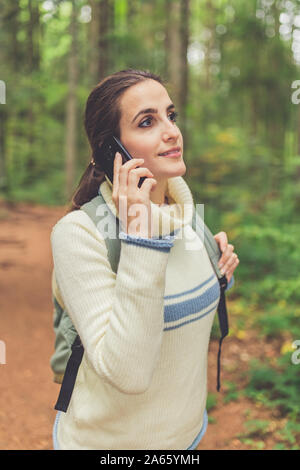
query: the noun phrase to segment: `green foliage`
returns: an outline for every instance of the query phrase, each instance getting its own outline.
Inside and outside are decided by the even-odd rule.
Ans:
[[[241,437],[240,439],[244,444],[249,445],[251,446],[252,450],[263,450],[265,447],[265,443],[262,441],[256,441],[256,440],[245,437]]]
[[[210,411],[217,405],[217,395],[214,393],[208,392],[207,399],[206,408],[208,413]]]
[[[235,401],[238,399],[239,393],[238,389],[237,388],[237,384],[232,382],[227,381],[225,382],[226,386],[226,394],[223,400],[225,404],[231,401]]]
[[[211,339],[212,339],[216,340],[220,338],[220,329],[218,320],[218,316],[216,313],[212,327],[211,334]]]
[[[300,375],[297,366],[291,363],[291,354],[290,352],[278,358],[276,367],[272,367],[266,363],[261,363],[256,360],[250,362],[249,381],[245,391],[246,396],[274,410],[277,409],[281,417],[285,417],[288,419],[283,428],[276,431],[275,437],[281,441],[272,448],[275,450],[282,450],[286,449],[299,450],[300,434],[300,426],[299,422],[300,412],[299,397]],[[270,432],[269,421],[261,420],[251,420],[244,423],[248,431],[241,436],[244,438],[262,438]],[[243,442],[247,443],[244,439]]]
[[[246,395],[256,401],[260,402],[269,407],[276,408],[279,410],[282,416],[288,416],[294,420],[299,420],[300,415],[299,394],[300,380],[299,367],[291,362],[291,353],[287,353],[278,359],[276,368],[272,367],[265,363],[261,363],[256,360],[251,361],[250,365],[248,385],[245,390]]]
[[[212,417],[213,416],[208,416],[208,423],[211,424],[215,424],[217,422],[216,418]]]
[[[290,445],[299,444],[300,440],[300,424],[293,421],[288,421],[285,425],[283,429],[280,430],[278,434],[279,434],[282,440],[287,441]],[[294,450],[298,449],[299,451],[300,447],[294,446],[293,448]]]
[[[31,186],[27,187],[21,186],[14,189],[13,195],[10,199],[15,202],[20,202],[26,200],[26,201],[35,203],[37,200],[37,194],[39,203],[48,206],[54,205],[64,204],[64,199],[62,191],[64,187],[64,175],[60,172],[52,172],[47,175],[47,181],[52,184],[46,185],[44,179],[34,182]]]
[[[275,444],[275,445],[272,450],[289,450],[285,447],[287,446],[283,443],[279,443]]]
[[[246,434],[249,437],[264,437],[268,432],[269,422],[270,421],[254,419],[256,420],[252,420],[246,421],[244,425],[247,429]]]
[[[258,315],[254,318],[253,323],[262,336],[265,336],[269,339],[276,337],[283,337],[286,332],[291,332],[294,338],[300,338],[300,324],[299,320],[300,316],[300,311],[299,307],[288,304],[284,301],[283,301],[273,305],[265,304],[264,311],[261,315]]]
[[[256,419],[254,420],[250,420],[245,422],[244,426],[246,429],[245,433],[238,434],[239,439],[246,445],[250,445],[252,449],[261,450],[265,448],[265,441],[257,439],[264,439],[269,432],[268,427],[269,429],[269,421]]]

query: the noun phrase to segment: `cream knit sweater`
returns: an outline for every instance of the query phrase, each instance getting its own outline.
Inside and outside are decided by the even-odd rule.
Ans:
[[[108,259],[105,241],[87,214],[81,210],[71,212],[60,219],[52,229],[51,239],[55,273],[62,298],[83,343],[85,350],[67,413],[60,413],[57,428],[57,441],[60,449],[167,449],[180,450],[196,447],[205,429],[207,386],[207,358],[210,333],[220,296],[219,284],[203,244],[190,226],[192,220],[193,200],[191,192],[182,177],[168,179],[168,194],[177,204],[163,207],[150,203],[154,215],[160,214],[163,221],[172,222],[175,237],[160,223],[156,233],[162,235],[162,239],[143,239],[122,233],[120,258],[117,275],[112,270]],[[101,193],[113,213],[117,215],[109,184],[105,180],[100,187]],[[193,240],[193,249],[187,249],[187,242]],[[184,206],[185,210],[180,213],[176,208]]]

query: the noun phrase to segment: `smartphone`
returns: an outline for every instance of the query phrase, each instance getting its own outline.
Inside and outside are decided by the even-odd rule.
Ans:
[[[133,158],[128,151],[122,144],[120,140],[117,137],[113,136],[104,141],[103,145],[102,145],[100,150],[101,154],[101,161],[103,169],[109,181],[113,184],[114,162],[116,152],[119,152],[122,156],[123,164],[127,161]],[[138,186],[140,188],[143,182],[147,177],[141,177],[139,181]]]

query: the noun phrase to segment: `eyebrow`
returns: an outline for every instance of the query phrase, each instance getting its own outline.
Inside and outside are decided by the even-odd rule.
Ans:
[[[148,109],[144,109],[140,111],[139,111],[132,121],[132,124],[140,114],[157,113],[158,111],[157,109],[151,108],[146,108]],[[172,102],[166,109],[167,111],[173,108],[175,108],[175,106]]]

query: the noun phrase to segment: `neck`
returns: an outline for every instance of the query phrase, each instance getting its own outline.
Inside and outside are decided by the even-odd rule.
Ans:
[[[157,184],[153,190],[151,191],[150,196],[151,202],[152,202],[159,205],[166,203],[168,203],[168,200],[166,195],[167,187],[168,183],[166,179],[162,181],[158,181]]]

